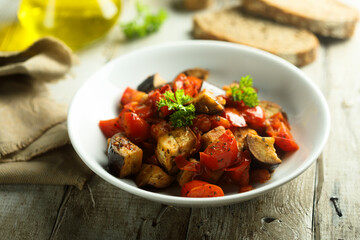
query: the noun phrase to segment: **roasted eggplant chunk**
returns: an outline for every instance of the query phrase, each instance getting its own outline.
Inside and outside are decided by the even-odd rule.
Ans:
[[[188,69],[182,72],[187,76],[191,76],[196,77],[204,81],[208,78],[209,72],[208,70],[201,68],[191,68],[193,69]]]
[[[139,173],[136,177],[135,179],[135,183],[136,183],[138,187],[146,186],[148,185],[152,186],[156,188],[164,188],[168,186],[172,183],[175,178],[174,177],[169,175],[165,172],[158,166],[151,164],[143,164]]]
[[[266,119],[268,119],[278,112],[282,112],[282,107],[275,103],[270,101],[265,101],[261,100],[259,104],[264,110]]]
[[[155,149],[155,154],[159,162],[166,171],[171,175],[176,174],[178,170],[178,169],[174,160],[176,156],[180,154],[179,146],[174,137],[169,133],[163,135],[159,137],[156,150]]]
[[[188,127],[181,127],[183,128],[179,128],[172,131],[170,133],[175,139],[179,146],[180,155],[184,156],[185,157],[189,156],[191,152],[195,149],[196,145],[197,138],[193,131]]]
[[[143,81],[137,88],[138,91],[140,91],[148,93],[153,90],[165,84],[167,82],[157,73],[155,74],[150,76]]]
[[[197,113],[210,114],[219,114],[223,112],[224,110],[224,106],[220,103],[218,101],[216,97],[210,92],[205,89],[204,89],[193,99],[193,103],[195,107]]]
[[[177,178],[177,182],[178,182],[180,186],[182,186],[186,183],[192,181],[196,173],[192,171],[186,171],[182,170],[178,173]],[[190,159],[189,162],[194,163],[199,162],[195,159]]]
[[[233,133],[236,139],[238,146],[239,151],[243,150],[245,148],[246,144],[246,138],[248,134],[258,135],[257,134],[257,132],[255,130],[248,127],[243,127],[245,128],[237,128]]]
[[[259,162],[270,165],[280,164],[282,162],[280,158],[277,155],[274,146],[275,139],[272,137],[263,137],[256,135],[252,134],[248,134],[246,138],[247,143],[250,151]]]
[[[216,141],[219,137],[225,133],[226,129],[222,126],[219,126],[215,128],[202,135],[201,139],[202,141],[202,148],[203,150],[212,143]]]
[[[196,143],[196,137],[194,133],[187,127],[182,127],[184,128],[179,128],[172,131],[159,137],[157,147],[155,151],[155,154],[159,162],[170,175],[174,175],[179,171],[174,160],[176,156],[181,155],[187,157],[195,147]]]
[[[121,178],[125,177],[129,175],[135,174],[139,172],[141,167],[143,155],[143,150],[134,144],[127,138],[120,133],[114,135],[111,139],[109,143],[108,150],[108,156],[109,162],[108,164],[110,172],[115,176]]]

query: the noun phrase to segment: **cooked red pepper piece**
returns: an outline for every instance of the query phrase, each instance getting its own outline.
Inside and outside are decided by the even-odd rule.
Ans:
[[[211,129],[215,128],[219,126],[222,126],[227,129],[231,127],[230,121],[225,118],[218,115],[213,115],[211,116],[210,117],[211,125]]]
[[[198,180],[193,180],[183,185],[181,191],[181,196],[186,197],[188,193],[189,193],[192,188],[205,185],[210,183],[204,181]]]
[[[135,113],[129,112],[125,112],[124,115],[124,127],[126,135],[132,140],[137,143],[141,142],[145,140],[149,137],[150,131],[150,127],[148,123],[143,119],[142,119]]]
[[[224,194],[223,190],[219,186],[211,184],[206,184],[206,185],[195,187],[191,189],[187,195],[187,197],[198,197],[196,198],[203,197],[217,197],[224,196]]]
[[[208,182],[197,180],[193,180],[183,185],[182,189],[181,190],[181,196],[186,197],[213,197],[224,196],[224,192],[223,191],[219,186],[207,183]]]
[[[183,89],[185,94],[190,96],[193,97],[197,95],[200,89],[202,84],[202,80],[192,76],[186,76],[185,74],[181,73],[174,79],[173,84],[173,88],[174,92],[175,92],[180,89]]]
[[[119,119],[117,116],[117,118],[106,120],[102,120],[99,122],[99,126],[101,130],[107,139],[111,137],[115,134],[122,131],[122,129],[119,123]]]
[[[241,114],[243,115],[247,124],[254,128],[259,128],[264,127],[265,119],[265,113],[261,106],[258,106],[254,107],[246,107],[239,109]]]
[[[236,165],[229,168],[225,169],[227,177],[229,178],[230,182],[243,186],[248,185],[249,181],[249,171],[251,160],[250,153],[247,151],[243,151],[245,152],[241,152],[240,156],[241,160],[239,161],[240,163]]]
[[[177,166],[180,170],[195,172],[199,172],[200,170],[200,162],[191,162],[186,159],[186,158],[181,155],[179,155],[174,159]]]
[[[143,92],[139,91],[136,90],[129,87],[128,86],[125,90],[121,99],[121,104],[125,105],[131,102],[141,102],[147,99],[147,94]]]
[[[143,103],[133,102],[131,102],[123,106],[123,109],[125,109],[131,112],[132,112],[136,113],[139,117],[143,119],[147,119],[153,116],[154,111],[153,111],[152,107]]]
[[[226,107],[223,114],[225,118],[229,121],[232,126],[239,127],[243,127],[247,126],[244,116],[235,108],[232,108]]]
[[[237,144],[236,140],[234,136],[230,130],[226,130],[224,134],[219,137],[218,141],[211,144],[206,148],[204,152],[200,152],[200,160],[201,164],[211,170],[216,170],[225,168],[230,166],[234,164],[236,160],[238,152]]]
[[[269,120],[266,125],[266,133],[270,136],[275,138],[275,145],[284,151],[296,151],[299,147],[294,140],[292,135],[288,126],[288,123],[281,113],[281,112],[278,113],[273,115]]]
[[[211,128],[211,123],[209,115],[203,114],[198,114],[200,115],[196,115],[195,119],[193,119],[193,123],[192,128],[195,128],[203,133],[204,133],[208,132]]]
[[[194,89],[196,92],[195,96],[200,90],[202,85],[202,80],[196,77],[192,76],[187,76],[187,78],[191,84],[192,84]]]
[[[164,96],[163,93],[166,91],[171,91],[171,87],[167,84],[168,85],[164,85],[161,89],[157,89],[152,91],[148,94],[148,98],[145,104],[151,106],[154,111],[158,111],[158,107],[157,102],[161,101],[159,100],[165,97]],[[160,111],[162,115],[162,117],[165,117],[169,115],[174,112],[173,110],[169,111],[167,106],[164,106],[160,108]]]

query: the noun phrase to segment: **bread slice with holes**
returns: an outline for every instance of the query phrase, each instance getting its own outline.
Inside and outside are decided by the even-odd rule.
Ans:
[[[249,15],[243,12],[241,8],[237,7],[214,12],[208,12],[195,15],[193,21],[193,34],[195,38],[206,39],[220,40],[232,42],[250,46],[261,49],[279,56],[298,66],[303,66],[315,60],[319,43],[317,37],[309,31],[290,26],[286,26],[275,22]]]
[[[334,0],[243,0],[243,7],[247,12],[274,20],[278,22],[295,26],[305,28],[315,33],[325,37],[330,37],[342,39],[348,38],[352,36],[359,18],[359,14],[357,10]]]

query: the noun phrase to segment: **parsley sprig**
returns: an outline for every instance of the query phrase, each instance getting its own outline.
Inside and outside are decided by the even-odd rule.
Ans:
[[[164,94],[164,98],[161,99],[157,104],[159,109],[164,106],[168,106],[168,110],[174,110],[175,112],[170,115],[169,119],[173,126],[176,127],[180,127],[192,125],[192,121],[195,117],[195,108],[193,104],[191,104],[185,105],[188,103],[192,100],[192,98],[184,93],[184,90],[181,89],[176,91],[174,95],[174,93],[170,91],[166,91]]]
[[[250,75],[248,75],[244,77],[241,77],[239,84],[234,86],[230,87],[231,94],[233,98],[234,101],[243,101],[245,105],[250,106],[248,107],[253,107],[258,106],[259,102],[256,90],[252,87],[253,81],[253,80]]]
[[[128,39],[132,39],[144,37],[154,32],[158,31],[162,24],[167,18],[167,13],[164,9],[160,9],[157,13],[151,13],[150,8],[146,5],[142,4],[140,1],[136,1],[137,16],[134,20],[124,24],[121,24],[124,33]]]

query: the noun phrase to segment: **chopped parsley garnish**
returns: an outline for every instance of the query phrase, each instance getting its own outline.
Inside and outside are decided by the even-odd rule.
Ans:
[[[195,117],[195,108],[193,104],[184,105],[188,103],[193,99],[189,96],[184,94],[184,90],[181,89],[176,91],[174,95],[174,93],[170,91],[166,91],[164,94],[164,98],[160,100],[157,104],[159,109],[164,106],[168,106],[168,110],[174,110],[175,112],[170,115],[169,119],[173,126],[176,127],[180,127],[192,125],[192,121]]]
[[[164,9],[160,9],[157,13],[151,13],[150,8],[139,1],[136,2],[136,7],[138,15],[134,20],[124,24],[121,24],[124,33],[128,39],[142,38],[154,32],[158,31],[164,21],[167,17],[167,13]]]
[[[233,98],[234,101],[243,101],[244,104],[250,107],[254,107],[258,105],[260,103],[259,102],[256,90],[252,87],[253,81],[253,79],[249,76],[251,75],[248,75],[244,77],[241,77],[239,84],[234,86],[230,87],[231,94]]]

